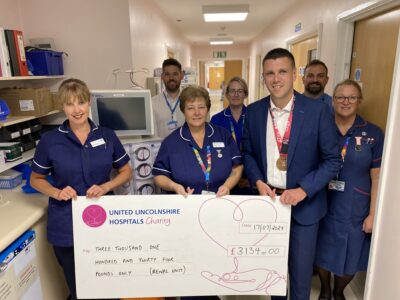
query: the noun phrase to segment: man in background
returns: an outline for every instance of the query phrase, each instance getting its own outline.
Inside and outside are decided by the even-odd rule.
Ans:
[[[303,79],[304,89],[304,95],[309,98],[317,100],[321,100],[324,103],[328,104],[332,110],[332,97],[324,92],[325,87],[329,79],[328,74],[328,69],[325,63],[319,60],[315,59],[310,61],[305,68],[304,73]]]
[[[162,65],[162,73],[161,78],[164,84],[165,89],[160,94],[153,97],[152,102],[153,113],[155,129],[155,135],[163,139],[177,128],[183,125],[185,120],[183,114],[179,108],[179,103],[180,85],[184,75],[180,62],[173,58],[165,59]]]

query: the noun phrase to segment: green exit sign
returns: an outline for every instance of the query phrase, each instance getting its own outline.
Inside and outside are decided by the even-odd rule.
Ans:
[[[213,51],[213,58],[226,58],[227,56],[227,52],[225,51]]]

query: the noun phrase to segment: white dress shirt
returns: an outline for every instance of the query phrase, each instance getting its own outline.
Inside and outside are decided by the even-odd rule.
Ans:
[[[267,183],[272,186],[279,188],[286,189],[286,179],[287,171],[282,171],[278,169],[276,163],[280,156],[279,150],[277,144],[272,120],[271,115],[268,115],[267,121],[266,140],[267,166]],[[278,108],[271,100],[270,102],[270,110],[274,116],[275,120],[279,133],[282,138],[286,129],[288,120],[292,106],[293,97],[286,106],[282,109]],[[269,110],[267,114],[270,114]]]

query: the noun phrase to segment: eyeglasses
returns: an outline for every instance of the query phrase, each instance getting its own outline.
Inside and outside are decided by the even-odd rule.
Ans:
[[[246,92],[242,89],[234,90],[235,89],[231,89],[227,92],[231,95],[236,95],[234,94],[240,95],[244,95],[245,93]]]
[[[334,96],[335,100],[340,103],[345,102],[343,101],[348,100],[349,103],[353,103],[358,102],[356,101],[360,98],[356,96]]]

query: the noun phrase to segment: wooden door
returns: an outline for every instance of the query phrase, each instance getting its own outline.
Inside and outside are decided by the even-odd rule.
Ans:
[[[242,60],[227,60],[225,61],[224,62],[224,73],[225,83],[227,84],[231,78],[237,76],[242,77],[243,71],[243,69]],[[228,102],[226,98],[224,100],[224,108],[228,107]]]
[[[361,84],[364,98],[363,102],[359,108],[359,112],[364,118],[385,130],[389,104],[389,100],[394,66],[398,32],[400,23],[400,8],[399,8],[373,16],[355,23],[355,31],[354,36],[350,78],[357,81]]]
[[[205,61],[199,61],[199,85],[205,88],[208,86],[206,86],[205,77]]]
[[[224,67],[210,67],[209,70],[209,89],[212,90],[217,90],[221,88],[221,85],[224,80]]]
[[[297,74],[296,79],[294,83],[294,89],[300,93],[304,93],[304,88],[303,84],[302,79],[304,72],[305,67],[308,62],[312,60],[314,53],[316,53],[318,39],[317,35],[305,39],[291,45],[291,52],[295,59],[297,70]]]

